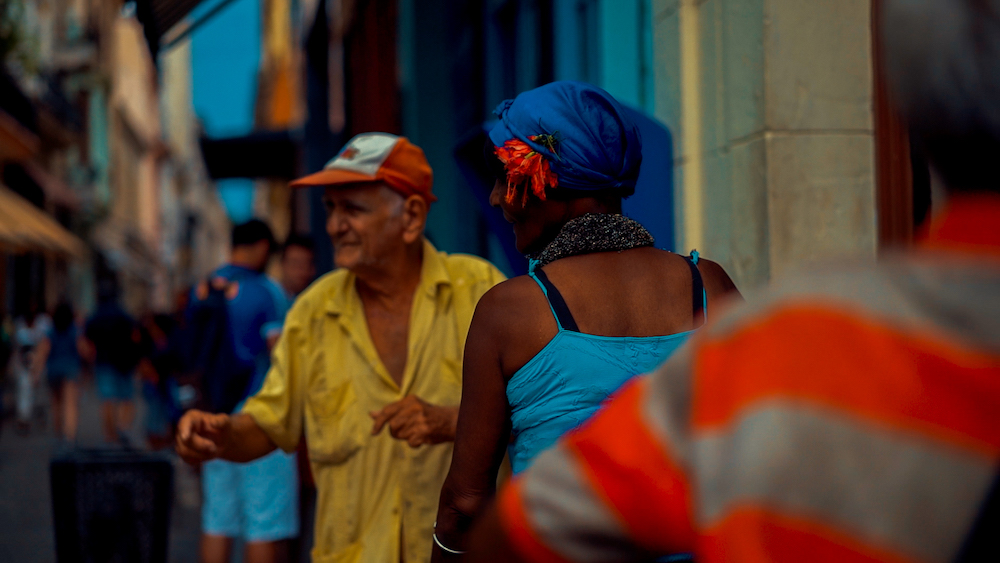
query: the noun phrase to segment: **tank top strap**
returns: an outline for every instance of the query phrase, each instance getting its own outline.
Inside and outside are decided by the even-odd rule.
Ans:
[[[707,323],[707,294],[700,271],[697,265],[699,259],[699,255],[697,251],[693,250],[690,256],[683,256],[691,271],[692,279],[692,294],[693,316],[695,318],[701,317],[703,320],[702,324]]]
[[[552,311],[560,331],[565,330],[579,332],[578,327],[561,294],[548,278],[541,268],[537,268],[532,270],[529,274],[541,288]]]

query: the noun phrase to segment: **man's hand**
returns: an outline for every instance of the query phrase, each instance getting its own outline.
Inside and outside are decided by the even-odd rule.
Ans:
[[[379,411],[370,413],[374,421],[372,435],[378,434],[384,426],[388,425],[392,436],[397,439],[404,440],[413,448],[426,444],[436,444],[454,440],[457,425],[458,407],[444,407],[431,404],[415,396],[411,395],[399,401],[388,405]]]
[[[229,445],[232,425],[230,416],[225,414],[213,414],[196,410],[190,410],[179,420],[176,438],[176,448],[179,455],[189,464],[195,464],[221,457],[224,448]]]

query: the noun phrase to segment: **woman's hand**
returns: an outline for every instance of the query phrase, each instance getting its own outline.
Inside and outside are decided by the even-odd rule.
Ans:
[[[412,394],[401,400],[390,404],[379,411],[370,413],[374,420],[372,435],[378,434],[384,426],[388,425],[393,438],[406,441],[408,445],[415,448],[425,444],[436,444],[455,440],[459,407],[444,407],[431,404]]]

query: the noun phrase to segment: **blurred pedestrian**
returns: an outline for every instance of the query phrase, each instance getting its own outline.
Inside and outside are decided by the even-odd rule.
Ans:
[[[5,392],[10,364],[13,354],[13,344],[12,339],[13,327],[13,323],[9,316],[5,314],[0,314],[0,430],[2,430],[2,422],[5,418]]]
[[[642,157],[642,142],[637,128],[616,100],[601,89],[584,83],[563,81],[545,85],[502,103],[496,112],[501,121],[490,131],[491,152],[495,152],[497,179],[490,200],[512,224],[518,250],[530,256],[529,274],[503,282],[488,293],[479,305],[469,331],[455,456],[441,495],[435,539],[438,559],[465,548],[464,531],[492,496],[505,450],[516,474],[529,467],[535,456],[591,416],[608,396],[633,377],[654,370],[700,327],[724,297],[740,295],[726,273],[716,263],[653,248],[654,239],[641,224],[622,215],[622,200],[634,193]]]
[[[81,357],[85,346],[81,332],[77,326],[75,313],[68,302],[60,302],[54,310],[51,327],[40,347],[39,353],[46,365],[47,381],[50,393],[53,427],[58,437],[70,443],[75,443],[78,423],[79,389],[78,382],[82,366]]]
[[[178,427],[178,451],[189,461],[217,458],[248,461],[279,448],[292,453],[304,434],[318,490],[313,561],[388,562],[423,562],[429,559],[432,527],[439,491],[451,457],[451,445],[439,443],[453,433],[453,423],[461,393],[462,350],[477,300],[504,276],[482,258],[438,252],[423,236],[429,207],[434,200],[431,170],[421,150],[404,138],[382,133],[368,133],[355,136],[321,172],[293,182],[292,186],[324,186],[328,230],[334,245],[337,270],[321,278],[300,296],[289,313],[264,387],[248,400],[241,413],[231,416],[188,412]],[[385,423],[395,435],[404,434],[426,447],[410,448],[380,430]]]
[[[146,403],[145,426],[147,441],[151,449],[157,450],[169,447],[173,442],[173,429],[180,416],[177,377],[183,368],[181,353],[179,348],[177,320],[173,316],[164,314],[150,314],[143,319],[143,333],[146,356],[140,364],[143,394]]]
[[[315,254],[314,241],[305,235],[290,234],[282,247],[280,262],[281,279],[280,284],[290,305],[298,295],[308,287],[316,277]],[[275,345],[280,334],[284,321],[283,317],[277,321],[266,324],[265,331],[267,340],[270,347]]]
[[[136,322],[118,303],[117,283],[109,279],[99,282],[98,306],[84,327],[88,353],[94,365],[94,374],[98,396],[101,402],[101,414],[104,439],[110,443],[126,443],[135,418],[135,371],[142,357],[142,335]]]
[[[38,354],[39,347],[45,339],[51,327],[51,319],[39,305],[37,299],[31,298],[24,313],[15,320],[13,340],[14,344],[13,371],[17,386],[16,403],[17,422],[16,429],[21,434],[27,434],[31,426],[31,422],[36,410],[37,395],[36,391],[45,370],[45,360]]]
[[[315,255],[315,245],[313,239],[303,235],[293,234],[288,237],[283,246],[281,256],[281,284],[290,300],[293,300],[313,282],[316,276]]]
[[[781,561],[962,562],[1000,560],[996,518],[1000,512],[1000,423],[1000,167],[1000,0],[884,0],[883,28],[890,76],[912,134],[946,185],[948,201],[913,249],[882,257],[879,264],[844,265],[780,283],[753,305],[726,313],[653,375],[630,384],[586,426],[545,453],[500,498],[497,511],[487,515],[473,541],[474,561],[643,561],[650,554],[695,550],[697,562]]]
[[[315,245],[312,237],[296,234],[290,234],[283,245],[281,256],[281,283],[290,302],[294,301],[316,278],[315,253]],[[315,521],[315,514],[317,495],[315,483],[309,464],[308,452],[304,437],[301,438],[296,452],[299,480],[299,512],[301,531],[299,538],[293,542],[292,561],[311,561],[310,553],[313,542],[312,527]],[[272,333],[270,337],[276,342],[280,333]]]
[[[282,289],[264,273],[274,247],[273,235],[266,223],[256,219],[233,227],[231,260],[197,288],[191,306],[197,310],[211,307],[214,292],[224,300],[221,315],[209,320],[225,331],[222,347],[232,347],[227,356],[217,355],[204,366],[205,387],[213,410],[223,416],[239,411],[247,397],[257,392],[270,365],[270,348],[266,340],[269,327],[280,323],[287,309],[287,299]],[[288,540],[299,534],[296,456],[275,450],[256,459],[214,459],[203,464],[202,471],[203,493],[201,563],[224,563],[229,561],[234,538],[243,538],[245,559],[249,563],[268,563],[287,560]],[[247,365],[245,380],[233,364]],[[204,317],[194,312],[192,323],[204,322]],[[208,354],[224,352],[212,343]],[[192,327],[198,339],[197,331],[205,327]]]

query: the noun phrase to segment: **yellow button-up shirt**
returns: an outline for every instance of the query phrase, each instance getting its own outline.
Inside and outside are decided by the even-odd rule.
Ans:
[[[282,450],[294,452],[304,431],[318,492],[313,559],[315,563],[393,563],[402,560],[408,563],[426,562],[430,557],[432,528],[442,484],[449,468],[452,451],[451,443],[413,448],[389,435],[388,429],[373,437],[370,413],[412,394],[436,405],[457,405],[461,397],[462,360],[465,341],[475,307],[482,294],[505,278],[491,263],[473,256],[444,254],[425,241],[420,284],[414,295],[408,341],[408,355],[401,386],[396,384],[381,362],[370,336],[363,307],[355,287],[355,276],[346,270],[337,270],[321,278],[299,297],[287,316],[283,333],[273,352],[272,366],[260,391],[246,402],[244,409]]]

